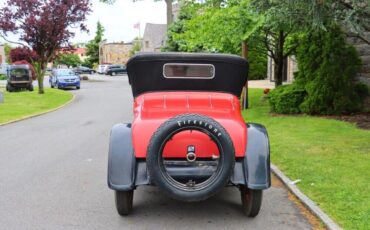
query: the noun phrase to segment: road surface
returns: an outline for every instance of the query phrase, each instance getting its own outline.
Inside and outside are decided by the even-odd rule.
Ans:
[[[70,91],[77,96],[74,102],[62,109],[45,115],[0,127],[0,229],[140,229],[297,229],[311,229],[312,227],[293,202],[288,199],[287,191],[282,186],[274,186],[265,192],[262,209],[258,217],[253,219],[247,218],[241,212],[239,191],[235,188],[226,188],[218,195],[206,201],[197,203],[185,203],[172,200],[165,196],[156,187],[139,187],[134,193],[134,210],[131,216],[123,218],[116,213],[113,192],[108,189],[106,181],[108,141],[111,127],[116,123],[132,121],[132,98],[126,75],[119,77],[98,77],[93,79],[105,78],[105,81],[82,82],[82,90]]]

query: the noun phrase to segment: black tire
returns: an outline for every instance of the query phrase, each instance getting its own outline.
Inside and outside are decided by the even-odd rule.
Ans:
[[[80,86],[76,86],[76,89],[79,90],[80,88]]]
[[[111,75],[112,76],[116,76],[116,72],[112,72]]]
[[[34,88],[32,84],[31,84],[28,89],[30,91],[34,91]]]
[[[129,191],[115,191],[115,201],[117,212],[122,216],[126,216],[131,213],[133,205],[133,190]]]
[[[216,121],[211,118],[202,115],[194,114],[185,114],[170,119],[161,125],[153,135],[148,146],[147,155],[147,165],[151,180],[155,184],[166,194],[175,199],[185,201],[199,201],[204,200],[214,195],[227,184],[234,167],[235,159],[234,148],[232,140],[226,130]],[[205,133],[218,145],[220,153],[219,162],[217,168],[212,176],[205,182],[193,187],[182,186],[180,183],[176,183],[172,177],[167,173],[162,160],[162,151],[167,141],[175,134],[185,130],[197,130]]]
[[[9,84],[6,85],[6,90],[9,92],[13,92],[14,91],[14,87]]]
[[[242,206],[244,214],[249,217],[256,217],[260,211],[262,202],[263,194],[262,190],[254,190],[250,189],[243,185],[240,189],[241,194]]]
[[[55,88],[54,87],[53,83],[50,83],[51,88]]]

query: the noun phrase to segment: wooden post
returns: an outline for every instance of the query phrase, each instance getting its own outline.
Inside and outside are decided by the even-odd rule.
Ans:
[[[241,96],[243,96],[243,102],[242,109],[247,109],[249,107],[248,98],[248,81],[247,81],[244,87],[245,94]],[[248,58],[248,46],[247,41],[242,41],[242,57],[246,59]]]

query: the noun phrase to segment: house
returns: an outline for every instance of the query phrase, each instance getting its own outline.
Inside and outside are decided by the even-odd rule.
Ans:
[[[0,44],[0,74],[6,74],[6,68],[7,66],[6,61],[5,48],[3,44]]]
[[[370,46],[363,41],[358,38],[354,37],[349,37],[348,40],[356,49],[362,62],[362,66],[358,77],[358,80],[366,84],[370,87]],[[370,39],[370,31],[364,33],[365,36],[369,39]]]
[[[132,43],[116,42],[108,43],[106,41],[102,41],[99,45],[99,63],[102,64],[126,64],[126,63],[130,57],[130,50],[132,49],[133,45]]]
[[[294,56],[290,56],[284,60],[283,75],[283,82],[286,83],[292,83],[294,80],[294,73],[298,71],[298,67],[296,59]],[[275,64],[273,60],[270,56],[268,56],[268,60],[267,65],[268,63],[267,70],[267,79],[274,83],[275,79],[274,78]]]
[[[141,51],[144,52],[159,52],[161,51],[161,47],[164,46],[165,41],[166,37],[167,25],[165,24],[159,24],[147,23],[145,27],[145,29],[143,37],[143,42]]]
[[[81,61],[83,62],[85,61],[87,57],[86,52],[87,54],[87,49],[83,47],[79,48],[77,48],[72,51],[72,53],[78,55]]]
[[[172,13],[173,21],[175,21],[178,17],[180,12],[181,6],[179,2],[176,2],[172,4]]]

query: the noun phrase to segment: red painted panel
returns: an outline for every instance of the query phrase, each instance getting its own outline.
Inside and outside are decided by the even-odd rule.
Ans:
[[[218,156],[219,152],[216,144],[210,139],[208,135],[198,131],[185,131],[177,134],[165,145],[163,156],[167,158],[185,158],[187,154],[187,147],[192,144],[195,148],[195,151],[197,158],[210,158],[213,156]]]
[[[233,142],[235,150],[236,157],[244,157],[246,147],[247,131],[245,124],[240,111],[240,103],[237,97],[230,94],[224,93],[196,92],[157,92],[153,93],[146,93],[136,98],[134,104],[134,120],[132,124],[134,150],[137,158],[145,158],[148,144],[152,135],[161,124],[167,120],[180,114],[193,113],[204,115],[212,118],[219,122],[228,132]],[[192,133],[188,132],[182,132],[177,135],[169,142],[165,148],[164,153],[166,157],[179,157],[186,153],[188,144],[196,145],[196,152],[198,157],[202,157],[197,154],[204,154],[204,156],[209,156],[218,150],[214,143],[210,141],[208,137],[200,132],[194,131]]]

